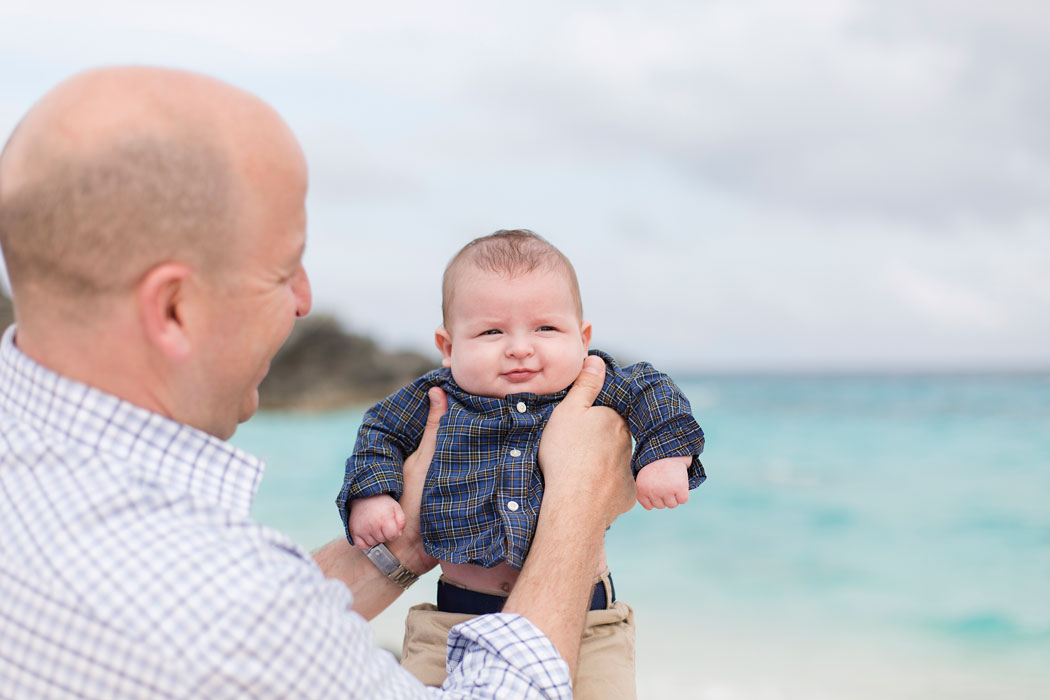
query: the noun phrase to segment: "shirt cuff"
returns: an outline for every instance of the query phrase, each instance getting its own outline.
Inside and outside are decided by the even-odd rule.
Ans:
[[[572,700],[572,689],[568,666],[549,639],[534,625],[520,614],[498,613],[480,616],[454,626],[449,633],[447,664],[448,678],[443,687],[447,691],[459,687],[493,686],[504,690],[508,682],[515,685],[509,697],[556,699]]]

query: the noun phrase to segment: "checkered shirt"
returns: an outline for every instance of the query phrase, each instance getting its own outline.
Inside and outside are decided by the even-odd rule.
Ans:
[[[541,432],[553,410],[568,390],[545,396],[528,393],[511,394],[502,399],[474,396],[459,388],[446,367],[431,372],[371,408],[363,420],[352,456],[348,459],[343,487],[336,500],[349,537],[349,500],[385,493],[400,497],[403,487],[402,462],[420,443],[428,411],[427,390],[436,385],[446,390],[449,408],[440,425],[435,455],[424,488],[421,518],[425,548],[430,555],[444,561],[490,566],[504,561],[519,568],[523,565],[535,528],[543,491],[543,481],[537,460]],[[704,433],[693,417],[688,400],[670,378],[643,362],[620,369],[607,353],[591,350],[606,362],[606,381],[594,404],[613,408],[626,419],[637,445],[631,462],[634,473],[655,460],[675,456],[693,456],[689,471],[689,488],[695,488],[707,478],[698,457],[704,446]]]
[[[325,578],[310,556],[282,534],[251,522],[248,512],[264,466],[259,460],[216,438],[49,371],[17,350],[12,327],[0,340],[0,698],[470,698],[571,698],[567,667],[547,638],[522,616],[501,614],[480,617],[454,629],[449,641],[450,676],[443,689],[428,689],[399,667],[393,656],[375,646],[368,623],[349,609],[352,599],[345,585]]]

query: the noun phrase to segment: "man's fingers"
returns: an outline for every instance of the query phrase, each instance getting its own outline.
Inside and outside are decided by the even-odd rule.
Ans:
[[[439,424],[447,409],[448,404],[446,394],[440,389],[435,387],[428,390],[429,407],[426,425],[419,445],[415,452],[408,457],[403,464],[404,486],[398,510],[399,520],[399,529],[395,537],[400,538],[406,531],[417,537],[420,530],[419,516],[422,494],[427,473],[431,464],[435,450]],[[418,567],[424,571],[435,565],[437,560],[428,559],[419,546],[415,559]]]
[[[426,445],[432,452],[436,443],[436,435],[440,424],[440,420],[447,410],[447,398],[443,390],[437,387],[432,387],[428,392],[428,397],[430,404],[427,421],[421,443],[421,447]]]
[[[441,418],[447,410],[447,398],[443,390],[433,386],[428,392],[428,397],[430,405],[426,425],[419,445],[415,453],[417,457],[416,461],[425,471],[429,466],[435,450],[437,433]]]
[[[436,437],[441,418],[447,410],[447,397],[440,388],[434,387],[428,391],[428,397],[430,404],[426,425],[419,445],[414,453],[407,458],[404,464],[405,486],[405,493],[402,498],[402,502],[407,503],[404,499],[405,495],[409,495],[414,502],[408,507],[418,509],[418,502],[423,486],[423,482],[432,460],[436,445]]]
[[[591,355],[585,358],[582,370],[562,402],[569,405],[587,407],[593,404],[604,383],[605,373],[605,363],[600,357]]]

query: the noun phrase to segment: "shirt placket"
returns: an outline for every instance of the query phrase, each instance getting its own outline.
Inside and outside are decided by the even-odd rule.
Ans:
[[[531,473],[530,450],[530,438],[539,420],[538,409],[528,398],[509,397],[507,406],[509,429],[502,445],[501,466],[499,472],[498,507],[507,541],[507,558],[512,564],[521,567],[526,549],[529,529],[528,491]]]

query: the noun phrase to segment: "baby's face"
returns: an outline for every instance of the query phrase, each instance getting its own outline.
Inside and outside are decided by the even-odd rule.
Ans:
[[[457,275],[451,307],[446,312],[446,325],[436,331],[436,343],[443,356],[443,365],[450,368],[457,384],[470,394],[498,398],[517,393],[551,394],[566,388],[575,380],[581,370],[591,336],[591,325],[580,319],[567,277],[561,270],[536,271],[511,278],[467,267]]]

